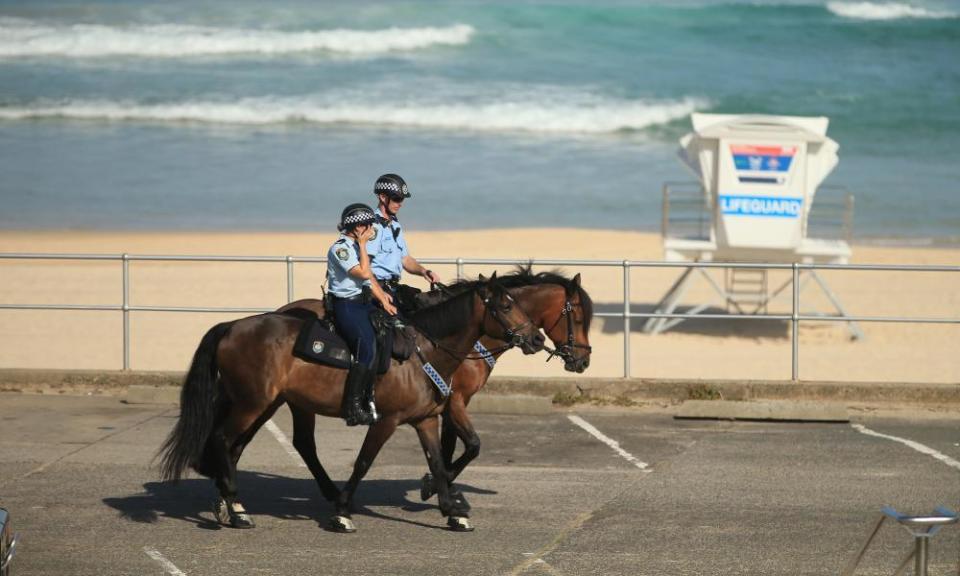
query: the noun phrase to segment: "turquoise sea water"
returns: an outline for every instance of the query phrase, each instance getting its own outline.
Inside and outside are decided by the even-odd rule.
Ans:
[[[343,204],[372,198],[372,182],[382,172],[399,172],[414,193],[403,220],[416,228],[445,229],[505,226],[567,226],[654,230],[659,224],[661,182],[691,178],[676,158],[677,139],[689,130],[690,112],[824,115],[832,119],[828,134],[840,143],[840,165],[825,183],[848,187],[856,196],[855,235],[860,238],[960,241],[960,2],[644,2],[438,1],[434,2],[200,1],[0,2],[0,228],[313,230],[332,228]]]

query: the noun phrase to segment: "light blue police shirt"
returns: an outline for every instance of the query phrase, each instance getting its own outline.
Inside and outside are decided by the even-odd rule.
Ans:
[[[409,255],[407,246],[401,225],[395,218],[388,220],[378,213],[374,228],[377,237],[368,242],[367,249],[371,259],[371,267],[376,278],[384,280],[399,279],[403,271],[403,258]]]
[[[337,297],[348,298],[361,294],[363,285],[369,284],[369,280],[360,280],[350,275],[349,270],[360,264],[359,257],[359,248],[353,239],[345,235],[341,234],[339,238],[329,249],[327,257],[327,281],[329,293]]]

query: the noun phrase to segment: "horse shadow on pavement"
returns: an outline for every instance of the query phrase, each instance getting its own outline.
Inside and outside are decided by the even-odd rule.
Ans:
[[[138,523],[155,523],[161,518],[171,518],[193,523],[199,529],[217,530],[223,527],[214,519],[213,505],[220,497],[212,481],[205,478],[188,478],[178,482],[148,482],[144,484],[144,492],[127,496],[103,498],[104,504],[118,511],[121,518]],[[313,478],[291,478],[267,473],[238,471],[237,478],[240,500],[253,518],[266,516],[287,520],[312,520],[325,528],[334,509],[332,504],[323,499]],[[426,502],[420,502],[420,479],[372,479],[361,482],[354,497],[354,515],[366,516],[432,528],[446,528],[439,524],[439,513],[435,498]],[[431,512],[438,515],[425,522],[385,514],[369,507],[394,507],[407,512]],[[497,494],[495,491],[458,483],[455,486],[465,494]]]

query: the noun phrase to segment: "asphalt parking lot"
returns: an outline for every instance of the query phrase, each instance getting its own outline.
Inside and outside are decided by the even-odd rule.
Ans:
[[[324,529],[332,507],[323,501],[308,471],[287,450],[292,426],[284,408],[274,418],[275,428],[261,430],[240,461],[240,497],[258,525],[253,531],[222,528],[214,522],[210,506],[216,495],[211,481],[193,476],[175,485],[158,482],[151,460],[177,415],[176,407],[124,404],[115,398],[38,396],[0,393],[0,504],[10,510],[21,539],[13,575],[422,574],[426,575],[723,574],[837,575],[869,532],[884,504],[909,513],[925,513],[937,505],[960,509],[960,415],[931,417],[855,415],[852,424],[773,423],[674,420],[669,414],[638,411],[561,411],[539,416],[474,415],[483,443],[481,457],[458,481],[473,506],[474,533],[451,533],[433,502],[420,502],[418,482],[427,467],[413,430],[401,429],[384,449],[357,495],[356,534],[337,534]],[[321,417],[316,431],[320,458],[336,482],[346,480],[364,432]],[[912,538],[895,524],[884,526],[856,574],[891,574],[912,546]],[[947,528],[931,542],[930,574],[958,574],[960,526]]]

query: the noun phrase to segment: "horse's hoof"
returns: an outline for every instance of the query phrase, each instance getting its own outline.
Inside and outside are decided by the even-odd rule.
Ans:
[[[474,529],[467,517],[451,516],[448,519],[448,525],[452,531],[459,532],[472,532]]]
[[[214,503],[213,512],[214,510],[215,519],[220,523],[226,525],[230,525],[231,521],[226,502],[222,499],[221,499]]]
[[[334,531],[340,533],[351,533],[356,532],[356,527],[349,517],[336,515],[336,516],[331,517],[330,523],[330,528]]]
[[[245,512],[236,513],[230,517],[230,526],[239,529],[251,529],[255,527],[255,524],[251,517]]]
[[[421,490],[420,494],[422,501],[426,501],[430,499],[435,493],[433,485],[433,478],[431,474],[427,472],[423,477],[421,481]]]

